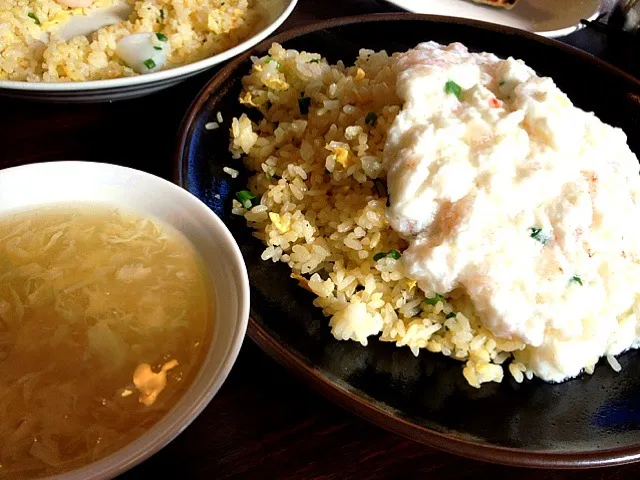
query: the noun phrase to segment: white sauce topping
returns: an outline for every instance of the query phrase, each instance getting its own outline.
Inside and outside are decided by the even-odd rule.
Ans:
[[[627,145],[624,132],[573,106],[550,78],[542,78],[522,62],[514,59],[501,60],[490,53],[472,54],[461,43],[443,47],[430,41],[397,57],[397,93],[406,103],[389,131],[384,155],[391,203],[388,214],[392,227],[411,241],[402,258],[408,274],[428,294],[464,290],[474,304],[480,319],[495,335],[527,342],[528,366],[543,379],[557,382],[577,375],[585,367],[593,365],[602,355],[614,355],[638,345],[638,294],[640,290],[640,181],[638,161]]]

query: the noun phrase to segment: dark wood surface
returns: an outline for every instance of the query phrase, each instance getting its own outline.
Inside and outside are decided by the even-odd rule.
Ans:
[[[428,448],[384,431],[338,408],[305,386],[263,353],[247,338],[235,368],[220,392],[198,419],[167,447],[147,461],[123,475],[121,480],[178,478],[191,479],[255,478],[327,479],[452,478],[579,479],[611,479],[636,478],[640,475],[640,464],[589,471],[548,471],[508,468],[464,459]],[[94,105],[50,105],[0,99],[0,168],[33,162],[72,159],[110,162],[135,167],[169,178],[172,172],[177,130],[183,115],[192,100],[213,73],[208,72],[172,89],[138,100]],[[299,6],[282,29],[331,17],[395,10],[388,5],[371,0],[300,0]],[[608,57],[603,36],[584,29],[562,40],[601,56]]]

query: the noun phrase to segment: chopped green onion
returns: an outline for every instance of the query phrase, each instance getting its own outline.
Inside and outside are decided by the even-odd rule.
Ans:
[[[161,33],[156,33],[156,36],[159,41],[163,42],[167,42],[168,40],[167,36]]]
[[[381,260],[381,259],[386,257],[390,257],[396,260],[397,260],[401,257],[401,253],[396,250],[391,249],[393,250],[391,250],[387,252],[378,252],[378,253],[374,255],[373,260],[376,261]]]
[[[33,12],[30,12],[26,15],[30,18],[33,19],[34,23],[39,26],[41,25],[41,23],[37,17]]]
[[[396,260],[398,260],[401,256],[400,252],[396,251],[398,250],[390,250],[387,255],[388,256]]]
[[[368,126],[373,126],[377,123],[378,115],[374,112],[370,112],[366,115],[365,120],[365,124],[370,125]]]
[[[152,47],[156,50],[158,50],[158,51],[162,50],[162,48],[158,46],[157,46]]]
[[[256,196],[247,190],[243,190],[238,192],[237,192],[236,196],[245,209],[249,209],[258,204],[259,202]]]
[[[270,56],[267,56],[265,60],[265,64],[267,64],[273,61],[274,62],[276,63],[276,69],[279,70],[281,69],[281,65],[278,61],[274,59]]]
[[[505,80],[501,80],[500,82],[499,80],[498,86],[500,87],[504,86],[506,82]]]
[[[309,97],[303,97],[298,99],[298,103],[300,112],[303,115],[307,115],[309,112],[309,110],[311,102],[311,98]]]
[[[430,305],[435,305],[440,301],[444,302],[445,298],[441,295],[437,293],[435,293],[433,297],[425,298],[425,303],[429,304]]]
[[[385,197],[387,196],[387,192],[386,188],[384,184],[381,180],[375,179],[374,184],[378,193],[381,197]]]
[[[274,62],[276,63],[276,68],[279,70],[281,68],[281,64],[270,56],[267,56],[265,60],[266,65],[267,64],[273,61]]]
[[[577,283],[582,286],[583,284],[583,283],[580,277],[576,275],[575,275],[570,279],[570,283]]]
[[[450,80],[446,82],[445,87],[445,92],[448,94],[452,94],[456,96],[459,100],[461,98],[462,90],[462,88],[455,82]]]
[[[529,229],[530,231],[530,237],[542,243],[543,244],[547,243],[548,239],[549,239],[546,233],[540,228],[533,227]]]
[[[320,59],[313,59],[308,62],[309,63],[319,63],[320,61]]]
[[[147,69],[151,70],[152,69],[156,67],[156,64],[154,60],[150,58],[146,60],[143,63]]]
[[[446,319],[448,319],[456,317],[456,313],[452,312],[451,312],[446,315]]]

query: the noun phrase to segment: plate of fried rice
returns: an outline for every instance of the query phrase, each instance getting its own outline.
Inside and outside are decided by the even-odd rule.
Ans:
[[[516,224],[523,234],[498,221],[499,211],[479,209],[479,224],[456,210],[452,192],[480,190],[481,180],[469,181],[469,165],[451,167],[460,138],[483,151],[482,162],[527,160],[518,171],[549,161],[548,172],[567,156],[546,154],[530,162],[531,153],[576,138],[581,168],[562,188],[566,198],[589,161],[598,169],[607,156],[579,146],[582,141],[595,150],[600,138],[617,159],[610,172],[613,178],[625,169],[637,172],[638,140],[628,135],[637,129],[639,82],[610,66],[565,45],[510,28],[461,19],[409,14],[386,14],[335,20],[291,31],[264,42],[229,64],[202,91],[184,119],[177,156],[176,181],[208,204],[223,219],[241,245],[253,289],[249,334],[265,351],[331,399],[378,425],[436,448],[497,463],[542,467],[588,467],[630,462],[640,458],[640,417],[634,408],[640,391],[633,287],[625,300],[606,303],[612,322],[591,318],[589,311],[580,325],[588,325],[578,345],[557,323],[541,323],[542,313],[575,300],[575,317],[583,315],[579,302],[618,280],[601,280],[603,270],[621,267],[629,287],[635,267],[629,252],[617,260],[605,258],[591,278],[587,265],[600,259],[594,236],[578,272],[560,268],[552,280],[564,290],[556,298],[536,296],[536,284],[548,289],[551,280],[534,269],[504,282],[485,265],[489,260],[510,265],[523,252],[556,259],[562,240],[559,223]],[[408,190],[414,181],[387,163],[409,151],[441,156],[440,189]],[[482,288],[475,289],[479,273],[464,276],[463,268],[446,286],[454,268],[426,255],[457,229],[463,239],[454,263],[482,271]],[[505,142],[523,135],[511,129],[518,121],[528,125],[528,148],[497,142],[486,149],[492,133],[506,127]],[[486,205],[500,183],[492,180],[482,196],[465,195],[468,211]],[[590,140],[566,130],[552,118],[571,118],[573,127],[583,121]],[[430,122],[402,137],[411,118],[433,110]],[[528,208],[531,195],[515,198],[525,185],[505,194],[519,210]],[[580,195],[597,199],[594,175],[585,175]],[[496,250],[507,230],[517,248]],[[438,204],[442,210],[420,226],[428,206]],[[447,184],[446,203],[424,193],[442,192]],[[415,155],[403,163],[404,172],[419,161]],[[465,130],[453,120],[463,118],[474,128]],[[422,208],[412,208],[411,195],[420,196]],[[526,321],[508,321],[520,308]],[[401,149],[388,156],[396,138],[401,138]],[[415,140],[429,131],[430,144]],[[606,323],[611,341],[601,341]],[[606,188],[604,170],[599,179],[601,191]],[[489,170],[474,167],[486,180]],[[487,150],[514,154],[489,156]],[[495,242],[476,241],[484,235]],[[408,258],[419,258],[411,269]]]
[[[111,0],[4,0],[0,2],[0,94],[43,101],[66,102],[83,102],[106,101],[136,97],[166,88],[245,51],[270,35],[285,21],[295,7],[297,0],[169,0],[153,1]]]

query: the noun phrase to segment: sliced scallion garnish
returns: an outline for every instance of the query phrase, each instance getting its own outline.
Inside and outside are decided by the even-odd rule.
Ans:
[[[570,282],[571,283],[576,283],[582,286],[583,284],[583,283],[580,277],[576,275],[575,275],[571,277]]]
[[[462,94],[462,88],[455,82],[450,80],[445,83],[445,91],[447,94],[451,94],[455,95],[458,99],[460,99]]]
[[[548,235],[544,232],[542,228],[532,227],[528,230],[530,230],[530,237],[540,242],[540,243],[545,244],[549,239]]]
[[[401,256],[400,252],[396,251],[398,250],[390,250],[387,255],[388,256],[396,260],[398,260]]]
[[[267,56],[265,60],[266,65],[267,64],[273,62],[277,63],[276,64],[276,68],[280,71],[281,65],[278,61],[274,59],[270,56]]]
[[[379,252],[374,255],[373,260],[377,262],[377,261],[382,259],[386,257],[389,257],[394,259],[397,260],[401,257],[401,253],[396,250],[393,249],[387,252]]]
[[[41,25],[41,23],[37,17],[33,12],[30,12],[26,15],[30,18],[33,19],[34,23],[39,26]]]
[[[430,305],[435,305],[440,301],[444,302],[445,298],[441,295],[437,293],[436,293],[431,297],[425,298],[424,302]]]
[[[244,208],[249,209],[258,204],[258,200],[256,196],[247,190],[243,190],[238,192],[237,192],[236,196],[241,204],[242,204]]]

